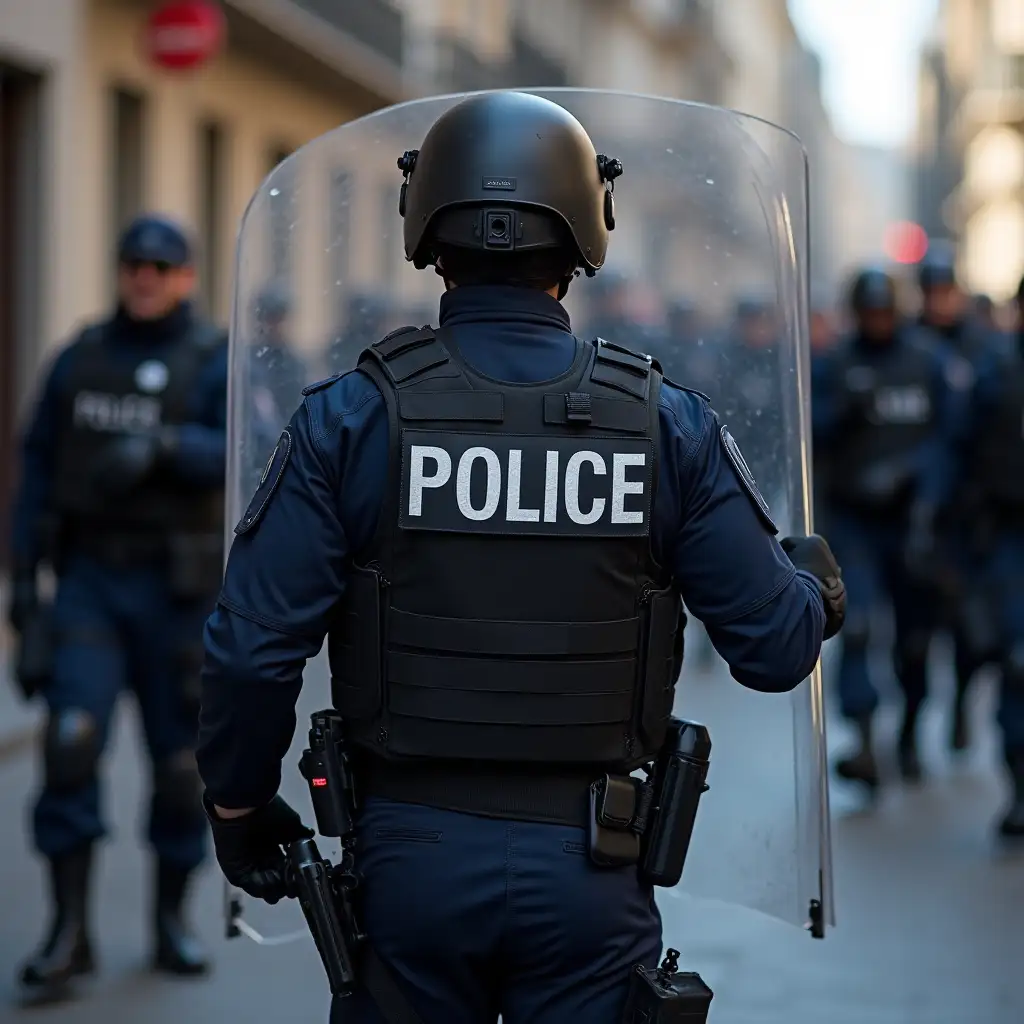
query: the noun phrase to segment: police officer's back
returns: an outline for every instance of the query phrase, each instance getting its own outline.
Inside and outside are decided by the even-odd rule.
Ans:
[[[98,770],[118,692],[127,687],[136,693],[154,770],[148,837],[154,849],[155,966],[180,974],[202,973],[207,964],[181,917],[188,880],[204,858],[205,831],[194,759],[201,624],[218,588],[225,442],[226,334],[195,315],[187,299],[195,281],[188,238],[176,224],[150,215],[134,222],[122,237],[118,254],[119,305],[113,317],[88,327],[56,357],[24,436],[21,479],[13,514],[15,581],[11,620],[26,646],[44,606],[37,590],[37,569],[47,562],[56,573],[54,662],[42,677],[21,678],[25,688],[40,687],[49,710],[43,750],[44,780],[33,818],[34,844],[49,864],[55,923],[41,950],[24,968],[22,980],[32,986],[59,984],[94,967],[87,917],[94,847],[106,831],[100,808]]]
[[[405,155],[403,202],[407,256],[420,268],[436,266],[446,281],[438,330],[398,330],[364,351],[358,370],[312,386],[268,464],[264,480],[237,526],[221,601],[208,623],[200,761],[219,859],[230,882],[271,901],[286,894],[279,846],[309,834],[277,794],[304,664],[328,637],[333,693],[357,753],[357,785],[366,797],[358,830],[368,939],[425,1024],[473,1017],[510,1023],[620,1020],[632,963],[656,964],[661,946],[660,918],[633,865],[599,869],[587,859],[591,785],[603,772],[620,776],[652,758],[665,736],[681,654],[680,595],[706,626],[740,683],[769,693],[793,689],[814,666],[823,634],[839,628],[843,596],[828,549],[818,538],[787,542],[796,563],[829,579],[797,570],[776,541],[769,514],[733,443],[702,396],[666,384],[649,357],[575,338],[561,302],[576,272],[599,272],[611,223],[603,178],[615,174],[568,112],[540,98],[500,93],[467,100],[439,119],[418,152]],[[364,990],[346,1005],[345,1021],[378,1020]]]

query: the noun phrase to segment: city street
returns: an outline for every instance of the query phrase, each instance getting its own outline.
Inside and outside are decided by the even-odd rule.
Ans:
[[[865,813],[849,790],[833,789],[838,927],[823,944],[794,929],[747,911],[662,897],[667,943],[683,949],[681,966],[699,971],[715,991],[712,1024],[1018,1024],[1024,1017],[1024,854],[995,849],[990,829],[1004,796],[995,771],[995,738],[989,728],[992,694],[986,679],[979,687],[973,709],[979,740],[963,764],[951,765],[945,751],[941,693],[927,722],[926,764],[932,769],[930,781],[915,792],[895,785],[874,813]],[[109,804],[118,834],[105,852],[96,909],[102,972],[79,1003],[20,1010],[12,980],[17,962],[38,938],[43,924],[39,867],[29,853],[23,830],[25,795],[32,783],[34,766],[27,753],[0,764],[0,815],[10,824],[0,835],[3,912],[0,916],[0,1020],[53,1024],[217,1024],[230,1019],[258,1022],[326,1021],[326,986],[313,946],[307,939],[277,948],[259,948],[245,938],[226,943],[220,936],[221,877],[211,868],[203,878],[196,916],[218,959],[215,975],[199,983],[155,979],[145,969],[148,952],[145,861],[134,841],[143,781],[132,715],[126,704],[107,771],[112,781]],[[261,931],[280,935],[302,926],[297,907],[250,907],[246,918]],[[716,694],[734,685],[718,670],[693,684]],[[296,773],[287,777],[287,795],[305,810],[308,805]],[[304,702],[306,712],[323,702],[310,680]],[[837,724],[831,738],[836,749],[844,739]],[[714,790],[719,801],[743,797]]]

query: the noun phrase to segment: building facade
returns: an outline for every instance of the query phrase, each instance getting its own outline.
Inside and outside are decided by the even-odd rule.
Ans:
[[[1018,0],[945,0],[942,11],[941,30],[922,67],[923,87],[916,155],[917,177],[922,193],[921,219],[936,234],[945,234],[959,242],[961,276],[966,287],[1004,301],[1014,293],[1024,271],[1024,5]]]

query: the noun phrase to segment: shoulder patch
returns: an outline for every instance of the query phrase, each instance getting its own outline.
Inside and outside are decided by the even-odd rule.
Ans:
[[[254,529],[259,523],[278,487],[290,457],[292,446],[292,437],[286,428],[282,433],[265,467],[256,490],[242,517],[234,529],[235,535],[242,535]]]
[[[760,492],[749,468],[735,440],[727,426],[723,425],[720,430],[720,438],[722,447],[729,462],[764,524],[774,537],[780,532],[772,517],[770,508]]]
[[[307,396],[325,388],[330,384],[341,378],[344,374],[339,372],[329,377],[304,387],[301,392],[302,396]]]

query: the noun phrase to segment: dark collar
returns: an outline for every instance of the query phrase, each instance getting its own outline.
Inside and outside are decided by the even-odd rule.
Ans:
[[[571,334],[570,316],[558,300],[546,293],[534,289],[493,285],[473,285],[455,288],[443,294],[440,301],[439,325],[447,327],[465,323],[508,322],[526,323],[555,328]]]

